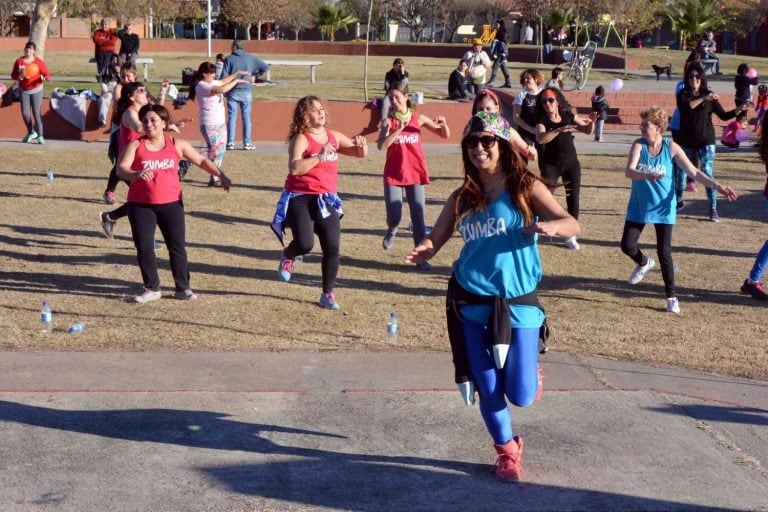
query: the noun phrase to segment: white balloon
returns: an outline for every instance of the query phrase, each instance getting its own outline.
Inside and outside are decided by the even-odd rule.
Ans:
[[[568,50],[564,50],[562,54],[562,55],[564,61],[569,62],[571,61],[572,55],[570,51]]]
[[[614,78],[611,82],[611,89],[613,92],[617,92],[622,89],[624,84],[622,79],[618,78]]]

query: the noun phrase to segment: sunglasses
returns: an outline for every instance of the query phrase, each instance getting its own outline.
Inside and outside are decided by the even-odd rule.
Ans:
[[[480,136],[476,135],[470,135],[464,138],[463,144],[468,148],[476,147],[479,142],[482,145],[484,149],[488,150],[494,147],[497,141],[497,137],[490,135],[484,135]]]
[[[692,74],[687,78],[692,79],[699,79],[701,78],[699,74]]]
[[[544,97],[542,101],[545,103],[554,104],[557,100],[556,98],[552,96],[547,96],[549,97]]]

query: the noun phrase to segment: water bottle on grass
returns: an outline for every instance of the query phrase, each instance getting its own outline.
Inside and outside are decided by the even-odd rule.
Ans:
[[[398,335],[398,320],[396,312],[392,312],[386,325],[387,329],[387,342],[393,343],[397,341]]]
[[[53,322],[52,311],[48,301],[47,300],[43,302],[41,313],[41,333],[48,333],[52,332],[53,328]]]

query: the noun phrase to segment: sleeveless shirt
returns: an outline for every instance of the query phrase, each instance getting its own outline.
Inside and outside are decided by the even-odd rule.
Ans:
[[[426,185],[430,183],[426,161],[421,140],[421,129],[419,125],[418,115],[414,112],[406,126],[393,143],[387,148],[387,152],[383,176],[384,185],[398,186],[419,185]],[[396,130],[400,125],[400,121],[390,116],[391,130]]]
[[[146,137],[140,137],[139,143],[131,169],[135,171],[150,170],[154,171],[154,178],[148,181],[138,179],[131,181],[127,197],[128,202],[146,204],[161,205],[175,202],[180,200],[182,196],[181,184],[179,180],[178,170],[180,159],[172,137],[164,132],[165,147],[158,151],[151,151],[146,148]]]
[[[626,219],[633,222],[652,224],[675,224],[676,218],[676,196],[673,181],[673,170],[671,150],[671,138],[663,137],[662,148],[657,156],[651,156],[647,139],[641,139],[641,150],[636,171],[644,173],[664,174],[662,178],[655,181],[644,180],[632,180],[630,197],[628,205]]]
[[[302,175],[297,175],[289,174],[285,181],[284,187],[286,191],[294,193],[319,195],[317,194],[331,193],[335,194],[337,191],[338,173],[338,153],[332,153],[325,162],[321,162],[316,165],[308,172]],[[313,138],[307,131],[301,134],[306,137],[308,141],[308,146],[302,155],[304,159],[318,154],[324,145]],[[326,130],[328,137],[328,143],[338,150],[338,144],[334,136],[330,130]]]

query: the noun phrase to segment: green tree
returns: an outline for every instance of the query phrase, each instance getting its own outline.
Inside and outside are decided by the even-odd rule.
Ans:
[[[348,13],[346,6],[342,3],[335,5],[324,5],[319,8],[317,14],[316,23],[321,33],[328,36],[330,41],[334,43],[336,33],[340,30],[348,31],[348,25],[359,21],[356,17]]]
[[[286,8],[283,13],[278,19],[294,29],[295,35],[295,40],[299,41],[300,33],[306,28],[312,26],[315,19],[315,14],[317,7],[315,0],[287,0],[286,4]]]
[[[49,25],[52,17],[56,11],[59,0],[36,0],[31,23],[30,35],[29,39],[35,43],[37,50],[37,54],[42,58],[44,57],[45,45]]]
[[[723,22],[722,29],[733,33],[738,36],[743,36],[753,28],[761,24],[767,14],[766,9],[759,0],[723,0],[721,4],[721,10]]]
[[[672,24],[672,29],[679,32],[680,49],[688,49],[688,41],[690,37],[695,37],[705,31],[716,29],[723,22],[718,8],[718,0],[683,0],[668,6],[665,12]]]

